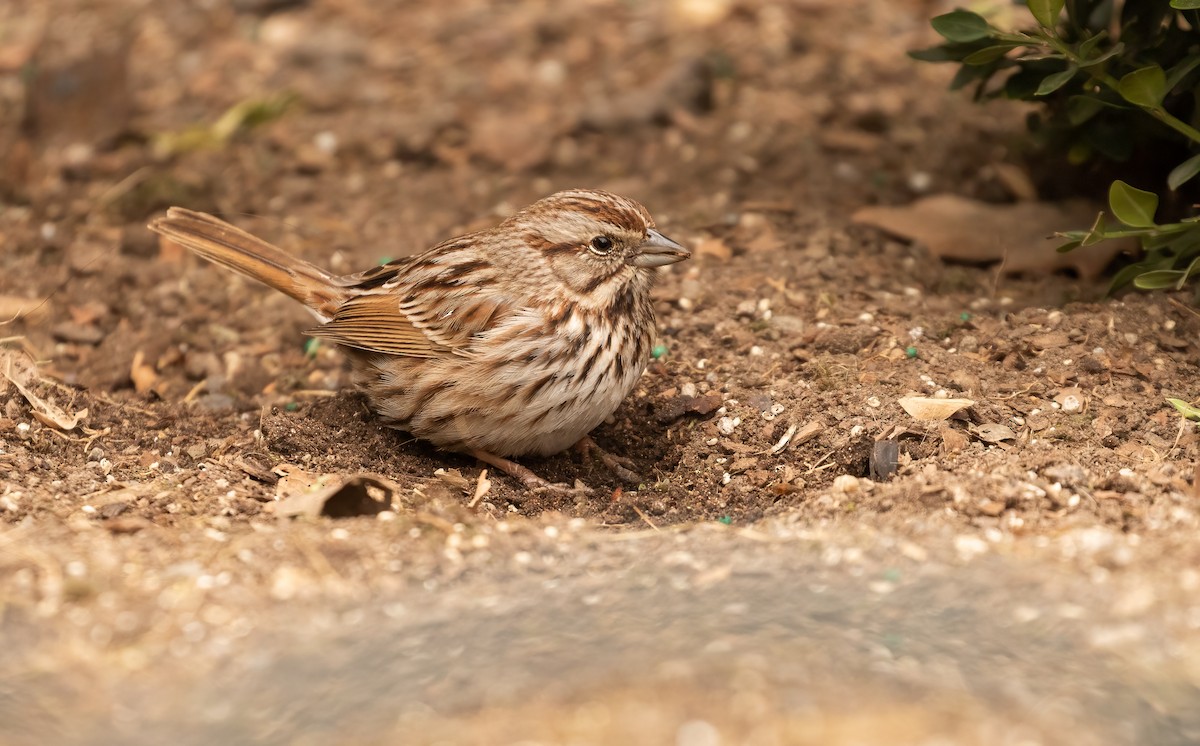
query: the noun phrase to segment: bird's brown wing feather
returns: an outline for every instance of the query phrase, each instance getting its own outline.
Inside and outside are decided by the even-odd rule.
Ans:
[[[475,263],[471,272],[457,273],[455,263],[441,263],[422,268],[421,257],[412,257],[339,279],[342,285],[361,294],[354,295],[335,312],[330,321],[307,332],[343,345],[369,351],[413,357],[432,358],[449,354],[470,355],[473,341],[523,307],[487,279],[476,276],[475,272],[487,272],[483,265]]]
[[[339,307],[329,322],[308,330],[306,334],[352,348],[375,352],[411,357],[430,358],[441,356],[451,351],[443,345],[437,344],[402,313],[397,297],[388,293],[354,296]]]

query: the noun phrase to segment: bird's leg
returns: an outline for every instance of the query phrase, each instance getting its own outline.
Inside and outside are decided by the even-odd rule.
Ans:
[[[479,449],[472,449],[468,452],[476,458],[502,471],[508,475],[520,481],[525,488],[534,493],[552,493],[578,496],[592,493],[591,489],[577,481],[574,487],[563,483],[551,483],[540,477],[528,468],[510,460]]]
[[[612,472],[622,480],[630,484],[639,484],[644,480],[634,471],[635,463],[630,459],[614,455],[601,448],[589,435],[585,435],[573,447],[586,457],[596,457]]]

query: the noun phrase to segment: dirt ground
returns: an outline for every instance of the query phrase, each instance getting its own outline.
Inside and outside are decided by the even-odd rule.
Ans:
[[[851,221],[855,209],[945,192],[1004,202],[1041,166],[1021,142],[1023,110],[1003,103],[981,108],[945,88],[952,70],[909,63],[903,52],[933,42],[926,20],[951,3],[726,0],[521,2],[51,0],[35,5],[0,1],[0,359],[29,395],[0,379],[0,743],[175,743],[1180,744],[1200,742],[1200,436],[1164,399],[1197,400],[1200,315],[1189,294],[1104,296],[1104,280],[953,264]],[[334,349],[306,344],[307,315],[289,300],[159,244],[143,225],[171,203],[217,212],[323,266],[348,273],[480,227],[557,188],[604,187],[642,200],[666,234],[695,248],[695,259],[666,271],[656,292],[660,347],[639,387],[595,437],[604,448],[632,459],[645,480],[635,489],[573,453],[524,463],[555,482],[581,480],[596,491],[584,499],[532,495],[469,458],[439,452],[373,422]],[[378,476],[391,505],[365,515],[284,517],[310,480],[335,487],[360,472]],[[946,421],[918,421],[897,404],[905,396],[968,398],[974,403]],[[871,470],[877,440],[898,446],[895,476]]]

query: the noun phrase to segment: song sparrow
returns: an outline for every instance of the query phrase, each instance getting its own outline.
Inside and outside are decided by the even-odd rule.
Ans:
[[[632,390],[647,364],[655,325],[650,292],[658,267],[685,260],[691,252],[658,232],[646,208],[631,199],[600,191],[576,190],[556,193],[523,209],[492,228],[445,241],[423,253],[346,276],[335,276],[213,216],[175,207],[149,227],[211,261],[257,280],[303,303],[322,323],[306,333],[338,344],[351,359],[355,382],[386,423],[448,450],[466,452],[521,480],[528,488],[566,488],[550,484],[506,457],[555,454],[575,444],[594,448],[587,434],[609,416]],[[620,470],[617,458],[601,454],[606,463]]]

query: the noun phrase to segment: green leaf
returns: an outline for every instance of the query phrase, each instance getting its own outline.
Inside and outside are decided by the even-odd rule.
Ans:
[[[1200,64],[1200,55],[1191,55],[1182,62],[1169,70],[1167,73],[1166,84],[1166,89],[1168,92],[1172,90],[1194,69]]]
[[[1182,400],[1174,398],[1167,398],[1166,401],[1172,405],[1185,419],[1196,421],[1200,421],[1200,409]],[[1173,0],[1172,5],[1176,2],[1180,2],[1182,0]]]
[[[1078,71],[1075,65],[1072,64],[1065,70],[1055,73],[1044,78],[1034,94],[1037,96],[1043,96],[1053,92],[1062,87],[1072,79]]]
[[[1179,10],[1195,10],[1200,9],[1200,0],[1171,0],[1170,5],[1173,8]]]
[[[1057,247],[1056,250],[1059,253],[1068,253],[1080,247],[1082,242],[1077,238]]]
[[[1109,192],[1109,204],[1112,214],[1124,224],[1132,227],[1145,228],[1154,227],[1154,216],[1158,202],[1158,197],[1153,193],[1135,188],[1120,180],[1116,180],[1111,184]]]
[[[1097,244],[1106,239],[1104,220],[1105,213],[1102,210],[1097,216],[1091,228],[1085,236],[1081,240],[1081,245],[1086,247]]]
[[[1124,99],[1136,105],[1149,108],[1159,107],[1166,92],[1166,75],[1162,68],[1156,65],[1152,65],[1129,73],[1122,77],[1118,84],[1118,91]]]
[[[1068,121],[1072,126],[1079,126],[1093,117],[1104,107],[1103,103],[1094,97],[1085,95],[1076,95],[1069,98],[1066,105],[1066,113]]]
[[[1096,57],[1082,61],[1079,63],[1082,68],[1087,69],[1101,63],[1122,53],[1125,47],[1123,43],[1119,42],[1102,54]]]
[[[986,20],[981,16],[973,12],[962,10],[957,10],[935,17],[930,22],[935,31],[948,40],[954,42],[969,42],[986,38],[991,35],[991,30]]]
[[[955,50],[949,45],[941,45],[919,50],[908,50],[907,55],[911,58],[919,61],[934,62],[959,61],[963,56]]]
[[[1108,289],[1108,293],[1111,294],[1129,284],[1135,277],[1144,272],[1145,268],[1139,263],[1124,267],[1115,274]]]
[[[982,78],[986,73],[986,69],[975,66],[964,65],[958,69],[949,86],[949,90],[958,90]]]
[[[1140,274],[1134,278],[1133,283],[1135,287],[1145,290],[1153,290],[1173,288],[1186,276],[1182,270],[1155,270]]]
[[[985,65],[996,61],[1003,57],[1016,46],[1015,45],[1007,44],[986,47],[970,54],[963,58],[962,63],[970,65]]]
[[[1028,0],[1027,4],[1031,13],[1042,27],[1051,29],[1055,28],[1060,14],[1065,4],[1065,0]]]
[[[1080,44],[1077,51],[1078,57],[1083,60],[1087,60],[1101,41],[1105,40],[1108,36],[1107,30],[1103,30],[1091,36]]]
[[[1167,180],[1169,188],[1174,191],[1200,173],[1200,154],[1196,154],[1174,168],[1168,175]]]

